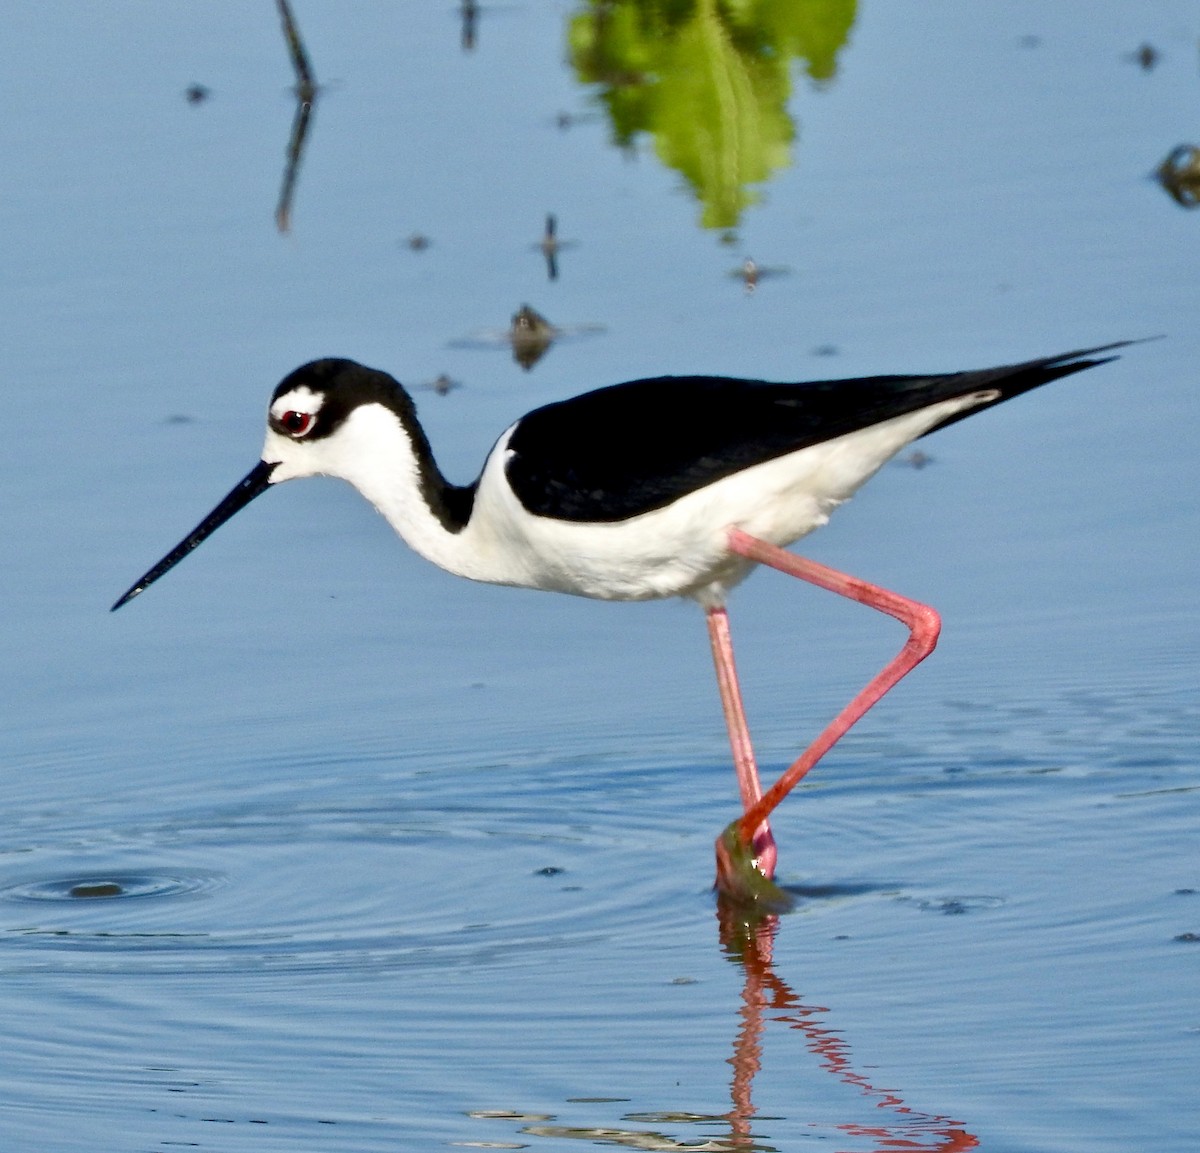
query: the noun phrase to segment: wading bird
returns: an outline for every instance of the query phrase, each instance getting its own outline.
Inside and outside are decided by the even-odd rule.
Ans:
[[[706,619],[744,812],[717,840],[717,888],[749,899],[772,893],[777,851],[767,817],[803,776],[858,719],[934,648],[941,623],[934,609],[784,549],[819,526],[887,461],[916,438],[1046,383],[1106,362],[1123,342],[997,368],[926,376],[884,376],[804,383],[774,383],[717,377],[662,377],[618,384],[537,409],[510,426],[495,443],[476,482],[461,487],[448,482],[439,470],[409,394],[391,376],[345,359],[320,359],[283,378],[271,398],[263,457],[191,534],[140,578],[112,607],[116,610],[156,581],[240,509],[275,483],[313,475],[339,476],[357,488],[416,552],[453,574],[479,581],[614,600],[686,597],[700,603]],[[725,606],[727,595],[757,564],[764,564],[898,618],[911,632],[903,647],[767,791],[761,787],[738,684]]]

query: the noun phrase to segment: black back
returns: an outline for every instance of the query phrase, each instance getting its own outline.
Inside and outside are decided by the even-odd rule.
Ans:
[[[784,385],[719,377],[663,377],[618,384],[535,410],[519,422],[509,442],[508,481],[524,507],[533,514],[580,522],[617,521],[662,507],[680,497],[741,470],[951,398],[982,390],[998,390],[998,398],[942,421],[938,428],[1053,380],[1114,358],[1083,359],[1121,345],[1110,345],[1000,368],[933,376],[885,376]]]

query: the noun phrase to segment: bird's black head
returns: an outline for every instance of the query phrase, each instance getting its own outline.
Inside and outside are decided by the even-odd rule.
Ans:
[[[269,407],[268,424],[272,431],[293,441],[319,441],[336,433],[353,410],[364,404],[375,403],[392,410],[408,428],[415,425],[415,408],[409,395],[392,376],[345,358],[323,358],[303,365],[287,375],[274,390]]]

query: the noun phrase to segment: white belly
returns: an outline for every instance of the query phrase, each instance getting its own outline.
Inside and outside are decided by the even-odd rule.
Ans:
[[[753,567],[727,548],[727,529],[734,526],[779,546],[789,545],[827,522],[830,513],[907,444],[951,414],[973,407],[995,394],[979,393],[938,404],[744,470],[689,494],[660,509],[616,522],[574,522],[530,515],[515,499],[502,478],[506,437],[497,445],[484,472],[471,521],[461,535],[460,563],[449,565],[465,576],[496,583],[533,587],[602,599],[633,600],[685,596],[713,605]]]

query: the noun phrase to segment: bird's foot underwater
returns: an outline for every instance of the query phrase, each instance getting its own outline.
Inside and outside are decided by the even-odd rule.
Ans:
[[[795,899],[763,871],[752,839],[747,838],[743,830],[744,819],[740,818],[729,823],[715,843],[717,871],[715,887],[720,894],[738,904],[752,907],[765,912],[786,912],[794,906]],[[770,857],[773,864],[774,853],[770,852]]]

